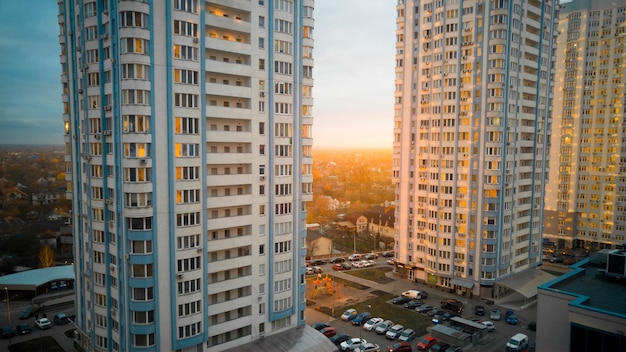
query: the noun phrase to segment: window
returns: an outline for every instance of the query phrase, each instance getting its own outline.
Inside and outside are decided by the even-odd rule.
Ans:
[[[129,89],[127,90],[122,90],[122,104],[131,105],[150,105],[150,90],[141,90]]]
[[[176,83],[187,84],[197,85],[198,83],[198,71],[179,69],[175,69],[174,72],[174,80]]]
[[[200,279],[195,279],[193,280],[186,281],[180,282],[178,282],[178,291],[177,291],[179,295],[191,293],[195,292],[199,292],[201,289],[201,284]]]
[[[174,33],[182,36],[186,36],[197,37],[198,35],[198,25],[195,23],[185,21],[175,20],[174,21]]]
[[[125,176],[124,181],[127,182],[151,182],[151,168],[125,168],[124,171]]]
[[[155,311],[152,310],[148,311],[133,311],[133,323],[138,324],[147,324],[154,323],[154,312]]]
[[[138,54],[148,54],[149,42],[150,41],[139,38],[121,38],[120,43],[120,50],[121,54],[135,53]]]
[[[134,79],[149,80],[149,66],[141,64],[121,64],[122,72],[122,79]]]
[[[152,277],[153,275],[153,264],[131,264],[131,277],[136,278],[143,278]]]
[[[137,157],[141,158],[149,156],[150,144],[148,143],[124,143],[124,157]]]
[[[130,245],[131,251],[134,254],[147,254],[152,253],[152,242],[151,240],[147,240],[145,241],[130,241]]]
[[[175,0],[175,9],[177,10],[196,14],[197,12],[197,0]]]
[[[175,99],[175,106],[178,107],[194,108],[198,108],[198,95],[192,94],[180,93],[176,93],[174,97]]]
[[[177,221],[176,222],[176,226],[179,227],[195,226],[200,224],[201,219],[200,214],[200,212],[195,212],[193,213],[187,213],[177,214],[176,217]]]
[[[145,347],[154,346],[155,342],[155,336],[154,332],[149,334],[133,334],[133,346],[140,347]]]
[[[198,189],[186,189],[184,190],[177,190],[176,193],[176,203],[179,204],[186,204],[199,203],[201,199],[200,196],[200,190]]]
[[[132,288],[131,293],[131,299],[137,301],[149,301],[154,299],[154,291],[152,287],[148,287],[146,288]]]
[[[200,176],[199,171],[199,167],[187,166],[189,167],[176,167],[176,179],[179,180],[198,180]]]
[[[127,228],[132,231],[133,230],[151,230],[152,228],[152,217],[143,217],[141,218],[126,218],[126,220]]]
[[[182,60],[197,62],[198,60],[198,48],[197,48],[190,46],[178,45],[174,45],[174,58]]]
[[[150,130],[150,117],[143,115],[124,115],[123,118],[124,128],[124,132],[133,133],[148,133]]]
[[[184,326],[180,326],[178,329],[178,338],[180,339],[189,337],[197,335],[201,333],[201,324],[202,323],[199,322]]]
[[[197,314],[201,312],[201,301],[193,301],[195,302],[191,302],[178,305],[178,317],[183,317],[195,314]]]
[[[144,13],[140,12],[128,11],[122,11],[119,18],[121,27],[129,27],[148,28],[148,15]]]
[[[175,117],[175,132],[178,134],[199,134],[199,119],[190,117]]]
[[[152,205],[152,195],[151,191],[146,193],[125,193],[125,203],[126,207],[146,207]]]

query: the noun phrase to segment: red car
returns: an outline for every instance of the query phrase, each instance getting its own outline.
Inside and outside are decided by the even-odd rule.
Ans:
[[[329,338],[335,336],[336,334],[336,329],[333,327],[327,327],[320,330],[322,333],[322,334]]]
[[[387,347],[387,351],[390,352],[411,352],[413,351],[410,343],[408,342],[399,342]]]
[[[427,350],[438,342],[436,338],[434,336],[430,335],[428,336],[427,336],[423,339],[419,341],[417,345],[417,349],[421,351],[425,351]]]
[[[342,271],[344,268],[342,264],[341,263],[337,263],[332,266],[332,268],[333,270]]]

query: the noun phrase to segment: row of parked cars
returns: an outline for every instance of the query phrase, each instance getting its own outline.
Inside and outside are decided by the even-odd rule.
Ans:
[[[2,328],[0,333],[0,337],[4,339],[18,335],[22,335],[31,333],[32,329],[29,323],[21,323],[14,327],[12,326],[6,326]],[[46,317],[42,317],[35,320],[35,326],[40,329],[43,330],[51,328],[53,325],[51,321]],[[70,322],[70,318],[66,314],[60,313],[55,315],[53,319],[54,325],[64,325]]]

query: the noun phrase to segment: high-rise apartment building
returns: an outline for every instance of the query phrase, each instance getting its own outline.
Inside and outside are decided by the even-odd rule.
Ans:
[[[67,171],[68,195],[72,199],[76,278],[76,320],[83,348],[107,351],[151,350],[158,351],[222,351],[305,324],[304,272],[305,202],[312,200],[312,138],[313,0],[202,1],[198,0],[59,0],[59,16]]]
[[[420,280],[464,294],[498,297],[502,288],[497,282],[541,263],[541,237],[544,188],[547,177],[554,47],[557,5],[556,1],[484,0],[469,1],[447,0],[399,0],[397,6],[395,102],[394,124],[394,181],[397,185],[395,238],[399,273],[408,278]]]
[[[583,248],[593,251],[605,248],[615,248],[625,243],[626,230],[626,142],[625,138],[626,72],[626,2],[605,0],[591,1],[576,0],[561,5],[556,58],[556,86],[560,88],[555,90],[549,185],[547,189],[545,216],[546,220],[545,237],[560,248]]]

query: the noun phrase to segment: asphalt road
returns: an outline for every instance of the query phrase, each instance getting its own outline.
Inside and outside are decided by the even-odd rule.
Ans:
[[[11,317],[11,325],[15,326],[22,323],[29,323],[32,329],[32,333],[24,335],[18,335],[9,339],[0,339],[0,351],[9,351],[8,345],[17,343],[46,336],[50,336],[54,338],[65,351],[69,352],[74,351],[73,344],[73,339],[64,335],[64,331],[72,329],[72,324],[60,325],[53,325],[50,329],[42,330],[38,329],[34,323],[35,317],[23,320],[18,319],[19,315],[26,307],[30,306],[30,302],[17,300],[9,302]],[[74,313],[73,301],[67,303],[46,307],[45,312],[48,319],[52,322],[55,315],[59,313],[64,313],[69,315]],[[4,300],[0,312],[0,326],[5,326],[9,325],[8,316],[9,308]],[[47,351],[45,344],[39,350]]]

